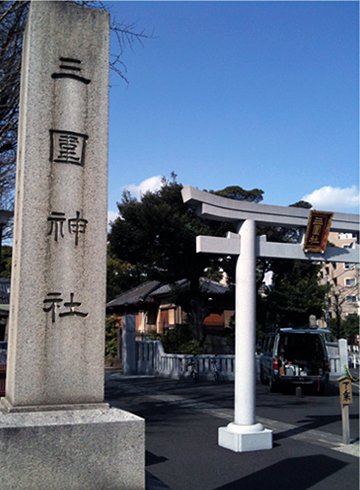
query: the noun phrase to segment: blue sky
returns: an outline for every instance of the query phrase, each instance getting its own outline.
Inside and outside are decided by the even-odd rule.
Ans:
[[[172,171],[176,172],[178,182],[207,190],[219,190],[231,185],[238,185],[246,189],[261,188],[264,192],[264,203],[286,206],[304,198],[310,201],[315,209],[358,213],[359,193],[359,2],[294,1],[168,2],[120,2],[105,2],[117,21],[126,23],[137,22],[137,30],[150,34],[154,31],[154,38],[124,51],[123,60],[127,68],[128,86],[111,73],[109,136],[109,217],[114,218],[123,189],[128,188],[136,197],[139,193],[158,188],[162,176],[170,177]]]

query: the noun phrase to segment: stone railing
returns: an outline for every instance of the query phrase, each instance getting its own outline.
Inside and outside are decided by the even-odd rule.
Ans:
[[[356,368],[360,366],[360,357],[359,346],[357,345],[351,345],[353,346],[348,346],[348,353],[349,367],[352,366],[350,367]]]
[[[234,373],[235,355],[200,355],[196,356],[188,354],[166,354],[160,341],[136,341],[137,350],[137,373],[142,375],[149,374],[177,379],[190,376],[193,367],[188,362],[194,359],[196,368],[202,378],[207,377],[212,378],[214,371],[212,360],[216,359],[216,364],[219,375],[223,380],[234,380]]]
[[[212,378],[214,371],[212,360],[216,359],[216,365],[221,380],[233,380],[235,367],[235,355],[199,355],[197,356],[185,354],[166,354],[161,341],[136,341],[136,372],[140,375],[154,375],[177,379],[190,376],[192,368],[189,364],[190,360],[194,359],[196,368],[202,378]],[[341,366],[338,343],[328,343],[327,348],[328,352],[331,377],[339,377],[345,373]],[[257,375],[259,375],[259,356],[255,355]],[[353,366],[353,354],[349,352],[348,361]]]

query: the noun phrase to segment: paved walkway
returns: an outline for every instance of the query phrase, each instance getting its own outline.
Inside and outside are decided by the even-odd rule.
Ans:
[[[313,490],[344,489],[357,490],[359,465],[358,413],[358,386],[354,386],[355,404],[351,411],[351,424],[352,445],[342,445],[340,410],[335,385],[331,385],[324,397],[305,394],[300,400],[293,395],[270,394],[267,387],[257,385],[257,420],[274,431],[274,446],[273,450],[248,453],[234,453],[218,446],[217,441],[217,429],[233,420],[233,384],[216,385],[206,382],[195,385],[189,380],[175,381],[148,377],[126,378],[118,374],[106,374],[106,399],[114,406],[125,409],[144,417],[146,421],[146,490],[215,490],[262,489],[267,478],[272,480],[265,484],[266,489],[304,490],[309,488]]]

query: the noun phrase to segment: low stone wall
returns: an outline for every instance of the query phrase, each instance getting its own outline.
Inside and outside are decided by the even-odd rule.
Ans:
[[[150,374],[177,379],[190,376],[192,368],[189,361],[194,359],[196,368],[202,378],[207,377],[211,378],[214,374],[214,369],[212,360],[216,359],[216,364],[219,375],[223,379],[234,380],[235,355],[212,355],[208,354],[195,356],[187,354],[169,354],[165,353],[162,343],[159,341],[136,341],[137,373],[143,375]]]
[[[190,360],[194,359],[196,368],[202,378],[207,378],[211,379],[214,375],[214,370],[212,361],[216,358],[216,365],[221,380],[234,380],[235,364],[235,355],[214,355],[208,354],[195,356],[186,354],[167,354],[164,350],[162,343],[159,341],[136,341],[136,371],[138,375],[155,375],[157,376],[178,379],[190,376],[192,368],[189,364]],[[330,372],[332,378],[343,376],[344,372],[343,366],[346,361],[340,360],[339,347],[338,343],[329,343],[327,346],[329,358]],[[257,377],[259,377],[259,355],[255,354]],[[347,360],[349,363],[352,359],[351,354]]]

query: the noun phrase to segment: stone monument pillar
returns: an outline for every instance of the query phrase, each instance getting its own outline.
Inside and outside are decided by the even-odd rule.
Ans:
[[[104,345],[106,274],[108,109],[109,14],[63,2],[31,2],[28,21],[23,44],[13,258],[6,396],[1,399],[0,428],[1,489],[19,488],[26,489],[144,489],[144,424],[142,419],[127,413],[109,408],[104,402]]]

